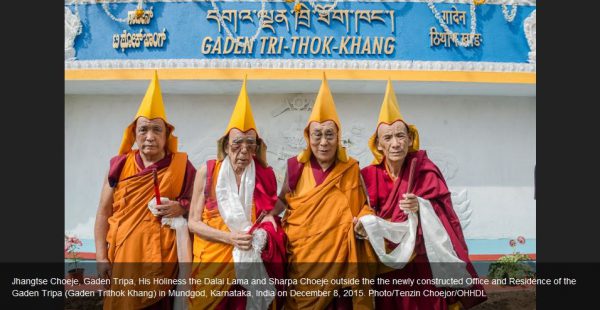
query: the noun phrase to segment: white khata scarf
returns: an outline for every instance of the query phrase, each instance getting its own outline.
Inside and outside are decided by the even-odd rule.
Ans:
[[[442,280],[435,286],[442,287],[469,287],[472,285],[466,285],[464,279],[472,278],[466,269],[466,263],[457,257],[449,236],[429,201],[423,198],[417,197],[419,201],[419,211],[426,253],[429,260],[433,278]],[[372,246],[382,263],[392,268],[401,269],[407,264],[414,250],[419,219],[419,215],[409,211],[407,222],[390,222],[373,215],[367,215],[360,218]],[[391,252],[386,254],[384,238],[399,245]],[[455,281],[464,285],[454,284],[448,279],[463,279],[463,281]]]
[[[225,156],[218,175],[215,189],[219,213],[230,231],[246,232],[252,227],[251,216],[253,201],[253,194],[255,187],[255,164],[253,159],[243,173],[238,191],[235,174],[229,157]],[[253,284],[251,279],[269,279],[261,257],[262,250],[266,243],[267,234],[265,230],[258,228],[253,233],[252,249],[246,251],[233,247],[233,258],[237,279],[247,279],[248,285],[242,285],[251,292],[253,298],[247,298],[246,309],[267,309],[275,294],[275,286],[267,284]],[[260,298],[256,292],[268,290],[274,294],[261,294]]]

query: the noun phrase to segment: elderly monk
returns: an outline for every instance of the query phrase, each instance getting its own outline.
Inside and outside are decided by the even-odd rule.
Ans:
[[[104,181],[95,224],[95,242],[99,276],[105,278],[116,278],[133,279],[133,285],[126,286],[113,281],[110,286],[111,290],[167,291],[174,288],[174,285],[139,285],[139,278],[145,278],[151,281],[155,278],[176,279],[178,271],[178,251],[191,249],[177,249],[176,234],[172,227],[162,224],[165,220],[177,218],[188,213],[195,171],[186,154],[177,151],[177,138],[173,135],[174,125],[168,124],[156,71],[133,122],[125,129],[118,155],[111,159],[109,171]],[[104,309],[171,309],[172,298],[152,296],[127,296],[125,297],[106,297],[104,301]],[[155,199],[154,170],[157,177],[161,203],[157,205]],[[138,148],[131,149],[134,141]],[[153,211],[147,206],[153,205]]]
[[[406,123],[400,112],[391,81],[388,81],[386,93],[380,112],[377,129],[369,141],[369,146],[375,158],[371,165],[363,168],[361,172],[366,184],[371,205],[379,218],[371,217],[362,218],[358,225],[360,230],[366,229],[368,237],[384,266],[380,269],[384,272],[380,277],[390,280],[395,279],[464,279],[477,276],[468,256],[467,248],[459,220],[452,206],[451,196],[443,176],[439,169],[427,156],[426,152],[419,149],[419,138],[417,128]],[[377,309],[450,309],[469,308],[486,300],[482,286],[454,286],[441,283],[437,285],[376,285],[375,289],[381,291],[403,290],[408,291],[420,291],[420,297],[403,297],[399,295],[380,297],[375,298]],[[470,290],[481,297],[427,297],[422,293],[426,290],[438,291],[460,289]],[[411,180],[411,165],[414,165]]]
[[[192,276],[200,281],[191,289],[206,292],[206,296],[191,298],[191,309],[280,309],[284,302],[279,298],[275,298],[277,291],[284,288],[281,284],[270,284],[275,278],[281,282],[285,272],[285,236],[278,216],[267,214],[273,209],[277,198],[277,186],[274,171],[266,162],[266,145],[258,135],[244,79],[243,85],[228,126],[224,134],[217,142],[218,149],[217,160],[210,160],[201,166],[194,182],[194,195],[190,216],[189,229],[195,234],[193,251],[194,261]],[[256,224],[258,228],[251,232],[249,231],[262,212],[268,215]],[[261,284],[253,284],[253,279],[267,281]],[[222,292],[216,295],[210,292]]]
[[[327,81],[323,75],[323,80],[304,133],[307,146],[298,156],[288,159],[285,181],[280,193],[277,209],[272,214],[277,214],[285,209],[283,226],[288,238],[288,277],[298,283],[291,283],[285,309],[364,308],[372,308],[372,301],[364,287],[353,282],[369,276],[368,265],[358,263],[372,263],[377,261],[367,241],[359,239],[354,230],[355,219],[373,212],[368,205],[366,193],[362,184],[358,161],[346,155],[346,150],[341,144],[341,126]],[[324,280],[328,283],[304,283],[304,279]],[[363,294],[354,294],[349,289],[362,290]],[[335,279],[347,279],[342,282]]]

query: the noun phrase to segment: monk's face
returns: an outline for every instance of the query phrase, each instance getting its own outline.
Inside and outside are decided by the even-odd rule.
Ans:
[[[160,157],[164,156],[167,137],[167,128],[165,123],[162,119],[158,118],[150,120],[144,117],[139,117],[136,122],[135,135],[136,139],[136,143],[142,155],[149,158]]]
[[[234,128],[229,133],[228,140],[225,151],[229,156],[234,169],[235,170],[243,170],[249,165],[256,152],[257,146],[257,134],[253,129],[246,132],[242,132],[239,130]]]
[[[377,149],[382,152],[390,163],[402,163],[408,153],[409,147],[412,146],[412,140],[408,132],[407,126],[401,121],[396,121],[390,125],[384,124],[380,125],[377,131],[378,138]]]
[[[309,140],[312,153],[320,163],[328,163],[335,160],[336,153],[338,146],[338,129],[334,122],[329,120],[321,123],[315,122],[311,122],[309,126]]]

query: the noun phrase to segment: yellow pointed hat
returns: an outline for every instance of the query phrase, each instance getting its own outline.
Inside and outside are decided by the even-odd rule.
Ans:
[[[145,95],[140,105],[132,123],[124,130],[122,141],[119,151],[119,156],[129,152],[135,141],[135,130],[136,122],[139,117],[144,117],[148,119],[154,119],[159,118],[164,121],[168,129],[168,134],[166,146],[169,152],[173,153],[177,152],[177,137],[173,136],[174,126],[168,123],[166,115],[158,78],[157,72],[155,69],[153,78],[148,87]]]
[[[383,160],[384,154],[377,149],[377,130],[382,123],[390,125],[399,120],[403,122],[407,126],[409,133],[413,139],[413,143],[411,147],[409,147],[409,152],[414,152],[419,150],[419,137],[417,128],[413,125],[410,125],[406,123],[400,111],[391,80],[388,79],[386,91],[383,102],[381,106],[378,122],[375,132],[370,138],[368,143],[370,149],[374,156],[373,164],[379,164]]]
[[[338,129],[338,140],[337,159],[343,162],[347,162],[348,158],[345,147],[342,146],[341,139],[342,134],[341,131],[341,123],[340,123],[333,98],[326,79],[325,73],[323,73],[323,77],[321,85],[306,126],[304,130],[304,136],[307,146],[297,157],[297,160],[302,163],[306,163],[311,157],[311,152],[309,136],[309,127],[311,122],[324,122],[330,120],[335,123]]]
[[[253,129],[257,131],[249,98],[247,92],[247,76],[245,75],[241,89],[227,128],[225,131],[224,135],[227,135],[231,129],[236,128],[243,132]]]
[[[245,75],[241,89],[235,106],[228,125],[222,137],[217,142],[218,146],[217,150],[217,159],[221,161],[225,158],[224,145],[225,136],[226,138],[231,130],[231,129],[235,128],[243,132],[253,130],[258,134],[257,126],[256,126],[246,86],[247,82],[247,75]],[[257,158],[266,166],[266,144],[259,138],[257,139],[258,147],[256,153]]]

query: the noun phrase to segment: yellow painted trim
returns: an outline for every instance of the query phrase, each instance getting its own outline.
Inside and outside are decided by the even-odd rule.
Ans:
[[[249,80],[322,80],[322,71],[326,72],[328,80],[385,80],[389,79],[397,81],[455,82],[500,83],[536,84],[536,73],[524,72],[483,72],[461,71],[430,71],[376,70],[308,69],[205,69],[196,68],[192,69],[158,69],[158,74],[161,80],[243,80],[243,74],[247,74]],[[155,69],[67,69],[65,73],[65,80],[150,80]]]

